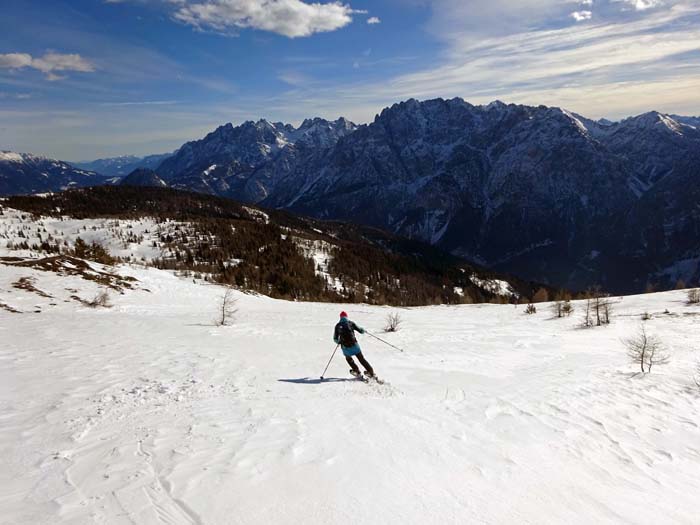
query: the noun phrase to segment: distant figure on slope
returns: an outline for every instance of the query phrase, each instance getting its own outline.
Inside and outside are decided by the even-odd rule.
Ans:
[[[357,325],[349,319],[347,313],[343,311],[340,314],[340,321],[336,324],[334,332],[334,341],[341,345],[342,351],[347,361],[351,368],[350,373],[357,377],[361,377],[361,373],[353,358],[355,355],[365,369],[367,377],[374,377],[374,372],[372,367],[366,360],[363,355],[354,333],[356,331],[364,335],[365,330]]]

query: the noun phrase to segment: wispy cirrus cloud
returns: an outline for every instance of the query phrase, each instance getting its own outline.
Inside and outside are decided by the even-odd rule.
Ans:
[[[213,31],[221,33],[231,33],[244,28],[252,28],[279,34],[290,38],[305,37],[318,33],[335,31],[352,23],[352,15],[367,12],[353,9],[348,5],[339,2],[321,3],[309,3],[299,0],[203,0],[197,1],[177,0],[173,3],[176,7],[173,18],[183,23],[194,27],[200,30]]]
[[[150,100],[148,101],[134,101],[112,102],[105,102],[100,104],[101,106],[114,107],[137,106],[162,106],[173,105],[178,104],[178,101],[172,100]]]
[[[24,100],[28,100],[32,98],[31,93],[11,93],[0,91],[0,99]]]
[[[285,106],[320,112],[329,117],[339,112],[361,121],[372,115],[385,105],[408,98],[462,97],[473,103],[485,103],[497,98],[517,103],[560,105],[592,117],[620,117],[653,109],[697,113],[700,109],[700,62],[700,6],[695,2],[679,0],[652,11],[647,9],[635,10],[628,18],[620,17],[620,5],[595,3],[607,16],[581,25],[567,18],[566,4],[558,27],[515,31],[507,35],[496,33],[492,37],[474,33],[468,21],[464,30],[458,30],[452,19],[445,24],[451,30],[441,33],[447,45],[442,57],[436,59],[437,65],[385,79],[377,83],[359,83],[343,86],[315,86],[303,93],[294,93],[294,99],[280,97],[278,107],[281,112]],[[456,3],[454,15],[462,9],[462,3]]]
[[[0,68],[11,69],[18,69],[31,68],[40,71],[46,75],[47,80],[54,81],[66,78],[56,73],[69,71],[74,72],[91,72],[95,71],[95,66],[89,61],[78,54],[63,54],[50,51],[39,57],[34,57],[27,53],[18,53],[0,54]]]

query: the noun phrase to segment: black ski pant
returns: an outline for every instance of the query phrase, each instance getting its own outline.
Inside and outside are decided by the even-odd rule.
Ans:
[[[368,375],[374,376],[374,372],[372,367],[364,357],[361,352],[355,356],[365,369]],[[352,370],[359,374],[360,371],[353,358],[353,356],[346,356],[346,361],[350,366]]]

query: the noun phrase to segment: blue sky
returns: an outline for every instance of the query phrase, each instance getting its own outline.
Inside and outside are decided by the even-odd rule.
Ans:
[[[288,0],[3,0],[0,26],[0,149],[32,152],[69,160],[169,151],[225,123],[262,118],[295,123],[312,116],[335,118],[342,115],[358,123],[370,121],[385,106],[404,99],[460,96],[475,104],[493,100],[562,106],[590,117],[619,118],[653,109],[684,114],[700,114],[700,1],[688,0],[347,0],[341,2]]]

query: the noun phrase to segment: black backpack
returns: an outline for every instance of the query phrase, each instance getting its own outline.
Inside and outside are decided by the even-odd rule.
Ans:
[[[339,325],[339,337],[340,343],[344,348],[349,348],[357,344],[357,341],[352,327],[350,322],[340,322]]]

